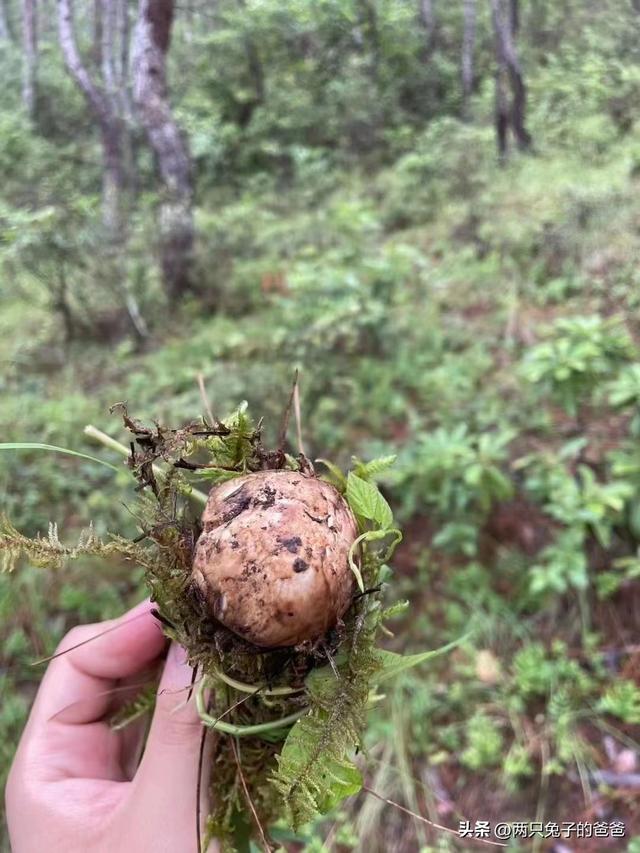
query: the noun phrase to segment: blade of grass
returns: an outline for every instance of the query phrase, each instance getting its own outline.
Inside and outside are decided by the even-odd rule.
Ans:
[[[16,442],[14,443],[0,443],[0,450],[40,450],[51,451],[82,458],[104,466],[117,472],[121,469],[106,461],[81,452],[53,445],[29,442]]]

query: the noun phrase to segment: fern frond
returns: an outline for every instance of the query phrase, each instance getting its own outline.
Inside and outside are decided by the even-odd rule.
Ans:
[[[312,711],[294,725],[277,760],[279,766],[271,781],[282,797],[289,822],[295,829],[313,818],[319,813],[324,814],[334,807],[344,798],[358,792],[362,784],[360,772],[353,762],[353,756],[358,746],[365,723],[370,683],[380,665],[374,653],[374,637],[379,619],[379,611],[373,608],[357,618],[350,651],[346,663],[338,669],[337,677],[331,666],[313,671],[307,680],[308,696]]]
[[[384,472],[388,469],[393,466],[397,458],[396,454],[377,458],[365,463],[360,460],[356,457],[351,457],[354,465],[353,472],[362,479],[367,480],[371,479]]]

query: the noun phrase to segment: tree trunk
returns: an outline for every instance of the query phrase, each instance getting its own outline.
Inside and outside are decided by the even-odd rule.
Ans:
[[[518,148],[525,151],[531,147],[532,139],[526,128],[526,101],[527,93],[523,75],[515,47],[513,26],[518,26],[518,8],[516,0],[510,0],[509,15],[507,19],[501,0],[490,0],[495,37],[497,62],[496,83],[496,111],[495,115],[496,133],[499,153],[502,158],[507,152],[507,130],[510,126]],[[511,90],[511,104],[509,107],[506,91],[507,79]]]
[[[515,39],[519,33],[520,27],[520,15],[519,0],[509,0],[509,25],[512,38]]]
[[[362,53],[366,55],[367,50],[370,50],[369,75],[373,84],[377,87],[379,80],[379,75],[381,48],[378,15],[375,0],[358,0],[359,14],[360,24],[362,35],[360,46]]]
[[[132,49],[133,91],[134,101],[151,147],[156,155],[165,190],[165,195],[160,214],[161,262],[164,283],[169,300],[174,303],[186,292],[194,289],[192,274],[194,238],[191,160],[187,144],[173,116],[168,99],[166,71],[166,58],[170,43],[174,6],[173,0],[140,0],[138,18],[134,34]]]
[[[435,46],[436,34],[436,19],[433,4],[433,0],[420,0],[419,6],[420,18],[426,34],[426,46],[429,54]]]
[[[116,94],[115,49],[116,29],[115,6],[114,0],[100,0],[101,8],[102,28],[101,33],[102,37],[101,54],[102,77],[107,95],[112,100]]]
[[[250,106],[250,113],[251,115],[255,107],[263,103],[265,99],[265,80],[264,69],[256,43],[251,35],[248,32],[244,39],[245,51],[247,58],[249,74],[254,91],[254,98]],[[238,4],[243,11],[246,11],[246,0],[238,0]],[[247,124],[250,117],[249,115],[243,124]]]
[[[103,200],[103,220],[109,239],[116,244],[122,239],[122,197],[126,187],[126,181],[124,165],[124,129],[120,118],[114,115],[111,121],[101,124],[101,139],[104,159],[103,182],[102,196]]]
[[[92,49],[91,54],[93,62],[99,70],[102,66],[102,50],[103,32],[102,9],[102,0],[94,0],[93,4],[92,23],[93,34],[92,39]]]
[[[495,105],[494,103],[495,117],[496,141],[500,160],[505,162],[508,152],[509,110],[509,106],[504,63],[498,61],[495,77]]]
[[[116,25],[120,47],[120,51],[118,69],[118,77],[120,82],[127,81],[129,58],[129,42],[130,32],[129,9],[128,0],[117,0],[116,7]]]
[[[0,0],[0,41],[10,41],[12,38],[7,12],[6,4],[6,0]]]
[[[78,50],[73,29],[73,15],[70,0],[58,0],[58,15],[60,43],[66,67],[83,94],[90,110],[99,127],[103,153],[103,220],[110,241],[117,242],[121,236],[121,199],[126,183],[123,162],[123,127],[122,122],[110,99],[100,85],[94,81],[83,63]]]
[[[265,93],[264,70],[256,45],[252,37],[247,37],[245,45],[250,76],[252,81],[255,95],[256,104],[262,104],[265,99]]]
[[[116,10],[115,23],[117,35],[116,41],[119,45],[119,54],[116,58],[116,76],[121,92],[128,93],[129,68],[130,24],[128,0],[116,0]]]
[[[32,119],[35,118],[37,93],[37,61],[38,57],[37,44],[37,17],[36,0],[22,0],[23,65],[22,99],[25,110]]]
[[[461,70],[463,105],[463,112],[466,116],[468,112],[468,103],[473,90],[474,76],[474,58],[476,34],[476,0],[463,0],[463,14],[464,18],[462,51],[461,60]]]
[[[102,74],[107,88],[96,82],[82,61],[75,38],[71,0],[58,0],[59,39],[66,67],[84,96],[90,112],[99,128],[103,156],[102,193],[103,221],[107,237],[107,252],[101,255],[101,262],[109,265],[107,277],[121,294],[136,338],[140,340],[147,335],[146,327],[133,294],[128,291],[126,278],[123,273],[121,247],[125,237],[123,229],[122,203],[127,186],[128,171],[125,165],[125,153],[128,136],[120,101],[121,90],[128,80],[119,80],[117,72],[119,61],[116,57],[117,28],[113,0],[95,0],[93,23],[93,58]]]

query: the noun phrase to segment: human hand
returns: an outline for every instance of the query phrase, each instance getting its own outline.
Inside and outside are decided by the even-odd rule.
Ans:
[[[104,720],[114,688],[148,668],[163,651],[166,641],[147,600],[117,620],[75,628],[64,638],[57,651],[68,649],[117,625],[117,628],[51,661],[39,689],[12,766],[6,788],[7,818],[13,853],[57,853],[97,853],[161,851],[197,853],[196,819],[197,773],[202,727],[193,700],[186,702],[191,675],[182,647],[172,643],[161,677],[156,707],[142,759],[138,764],[141,729],[134,725],[116,733]],[[207,815],[207,804],[201,803],[201,814]]]

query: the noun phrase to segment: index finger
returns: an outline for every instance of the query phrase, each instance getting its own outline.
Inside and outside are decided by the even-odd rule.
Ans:
[[[27,727],[44,725],[66,708],[70,710],[63,717],[66,724],[82,724],[101,719],[109,704],[109,691],[119,679],[130,677],[150,664],[163,650],[165,639],[160,626],[151,613],[152,605],[148,599],[122,616],[105,622],[77,627],[67,634],[58,647],[57,654],[48,667],[37,695]]]

